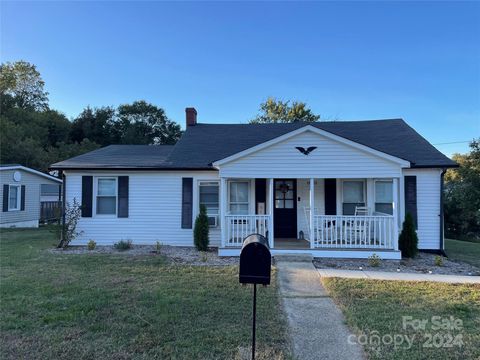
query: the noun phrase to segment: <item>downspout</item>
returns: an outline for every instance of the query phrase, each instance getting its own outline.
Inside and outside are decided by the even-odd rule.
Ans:
[[[61,172],[62,182],[62,201],[61,228],[61,236],[60,241],[57,247],[58,248],[62,248],[63,246],[64,239],[65,235],[65,220],[66,200],[66,177],[62,170]]]
[[[444,249],[444,176],[447,170],[444,168],[441,173],[440,180],[440,230],[439,228],[440,236],[440,252],[441,252],[443,256],[447,256]]]

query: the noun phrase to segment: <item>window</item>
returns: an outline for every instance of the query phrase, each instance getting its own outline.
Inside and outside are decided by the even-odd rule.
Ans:
[[[358,206],[365,206],[364,180],[349,180],[343,182],[343,215],[355,215],[355,208]]]
[[[249,181],[236,181],[229,183],[229,210],[231,214],[246,215],[248,214],[249,202]]]
[[[20,189],[20,185],[9,185],[9,194],[8,209],[9,211],[16,210],[20,210],[20,198],[21,194]]]
[[[294,209],[294,184],[292,180],[275,180],[275,209]]]
[[[218,182],[199,182],[199,206],[204,205],[207,210],[207,214],[210,226],[218,226],[219,202],[219,186]]]
[[[392,181],[384,180],[375,181],[375,211],[387,214],[393,215],[393,194]]]
[[[97,195],[96,210],[96,214],[101,215],[115,215],[117,207],[117,178],[97,178]]]

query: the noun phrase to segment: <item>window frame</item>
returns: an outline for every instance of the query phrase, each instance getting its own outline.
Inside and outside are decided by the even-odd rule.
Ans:
[[[219,217],[220,217],[220,182],[216,180],[198,180],[198,202],[197,200],[198,206],[198,213],[200,212],[201,198],[201,187],[204,186],[212,186],[214,183],[218,188],[218,212],[215,214],[209,213],[207,207],[207,217],[213,217],[213,216],[217,217],[216,224],[217,225],[209,225],[209,227],[219,227],[220,225]],[[208,184],[210,185],[205,185]]]
[[[250,202],[251,194],[250,196],[251,186],[251,182],[248,180],[244,180],[238,179],[240,180],[232,180],[228,181],[227,189],[228,187],[227,196],[228,200],[227,207],[228,214],[235,215],[248,215],[250,212]],[[231,202],[231,184],[234,183],[246,183],[247,185],[247,201],[245,202]],[[236,214],[231,211],[231,206],[233,205],[247,205],[247,214]]]
[[[341,205],[342,215],[345,215],[344,212],[344,205],[347,204],[355,204],[350,202],[346,203],[344,197],[344,183],[347,182],[361,182],[362,184],[362,202],[354,203],[357,204],[363,204],[363,206],[367,206],[367,184],[366,179],[342,179],[341,186]],[[350,215],[346,215],[347,216],[354,216],[354,214]]]
[[[19,184],[9,184],[8,201],[8,211],[20,211],[21,207],[21,185]],[[11,190],[13,187],[17,189],[17,196],[16,200],[17,202],[17,206],[15,207],[11,207],[10,198]]]
[[[393,179],[376,179],[374,180],[373,193],[374,200],[373,202],[374,208],[374,212],[379,213],[391,215],[393,216],[394,213],[393,208],[393,198],[394,200],[393,191]],[[390,183],[392,190],[392,201],[389,203],[380,202],[377,202],[376,187],[377,182],[386,182]],[[392,214],[385,213],[378,211],[377,210],[376,205],[377,207],[377,203],[380,204],[382,204],[387,205],[387,204],[391,205],[392,209]]]
[[[97,176],[96,178],[95,176],[94,186],[94,190],[93,194],[94,198],[94,205],[95,209],[94,213],[96,217],[117,217],[118,213],[118,176]],[[102,197],[106,198],[115,197],[115,211],[114,213],[104,214],[99,214],[98,211],[98,197]],[[102,195],[98,195],[99,185],[98,186],[99,180],[115,180],[115,196],[110,195],[108,196]]]

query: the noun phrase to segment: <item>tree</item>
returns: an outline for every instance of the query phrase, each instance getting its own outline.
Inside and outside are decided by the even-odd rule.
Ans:
[[[131,104],[119,105],[117,112],[117,118],[112,127],[113,138],[116,143],[131,144],[175,144],[181,136],[181,129],[179,125],[169,119],[163,109],[142,100],[143,101],[136,101]]]
[[[470,144],[470,152],[466,154],[454,154],[453,159],[461,166],[456,169],[449,169],[445,175],[445,197],[444,201],[446,236],[461,239],[480,239],[480,138],[473,140]]]
[[[403,227],[401,233],[399,237],[399,248],[401,251],[403,257],[410,258],[415,257],[418,251],[418,240],[412,215],[410,213],[406,213],[404,222]]]
[[[200,212],[195,221],[194,230],[194,243],[196,247],[199,251],[207,251],[209,244],[209,226],[206,208],[205,205],[200,205]]]
[[[115,122],[116,110],[112,107],[104,107],[96,108],[86,107],[74,120],[71,126],[70,137],[70,141],[79,143],[86,139],[87,139],[103,146],[109,145],[115,142],[112,137],[113,137],[112,133],[113,123]]]
[[[9,62],[0,65],[0,95],[2,99],[1,107],[6,108],[15,107],[39,111],[48,109],[48,93],[44,89],[45,84],[36,68],[36,66],[25,61],[17,61],[13,63]]]
[[[266,102],[260,104],[260,113],[255,118],[250,121],[250,123],[280,123],[303,122],[314,122],[320,120],[320,115],[315,115],[305,103],[297,101],[293,101],[290,106],[290,101],[284,101],[269,97]]]

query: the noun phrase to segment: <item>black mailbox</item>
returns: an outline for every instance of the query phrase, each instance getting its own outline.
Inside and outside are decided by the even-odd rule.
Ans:
[[[263,236],[259,234],[252,234],[245,238],[240,255],[240,260],[239,279],[240,283],[244,283],[270,285],[271,269],[271,256],[267,239]]]

